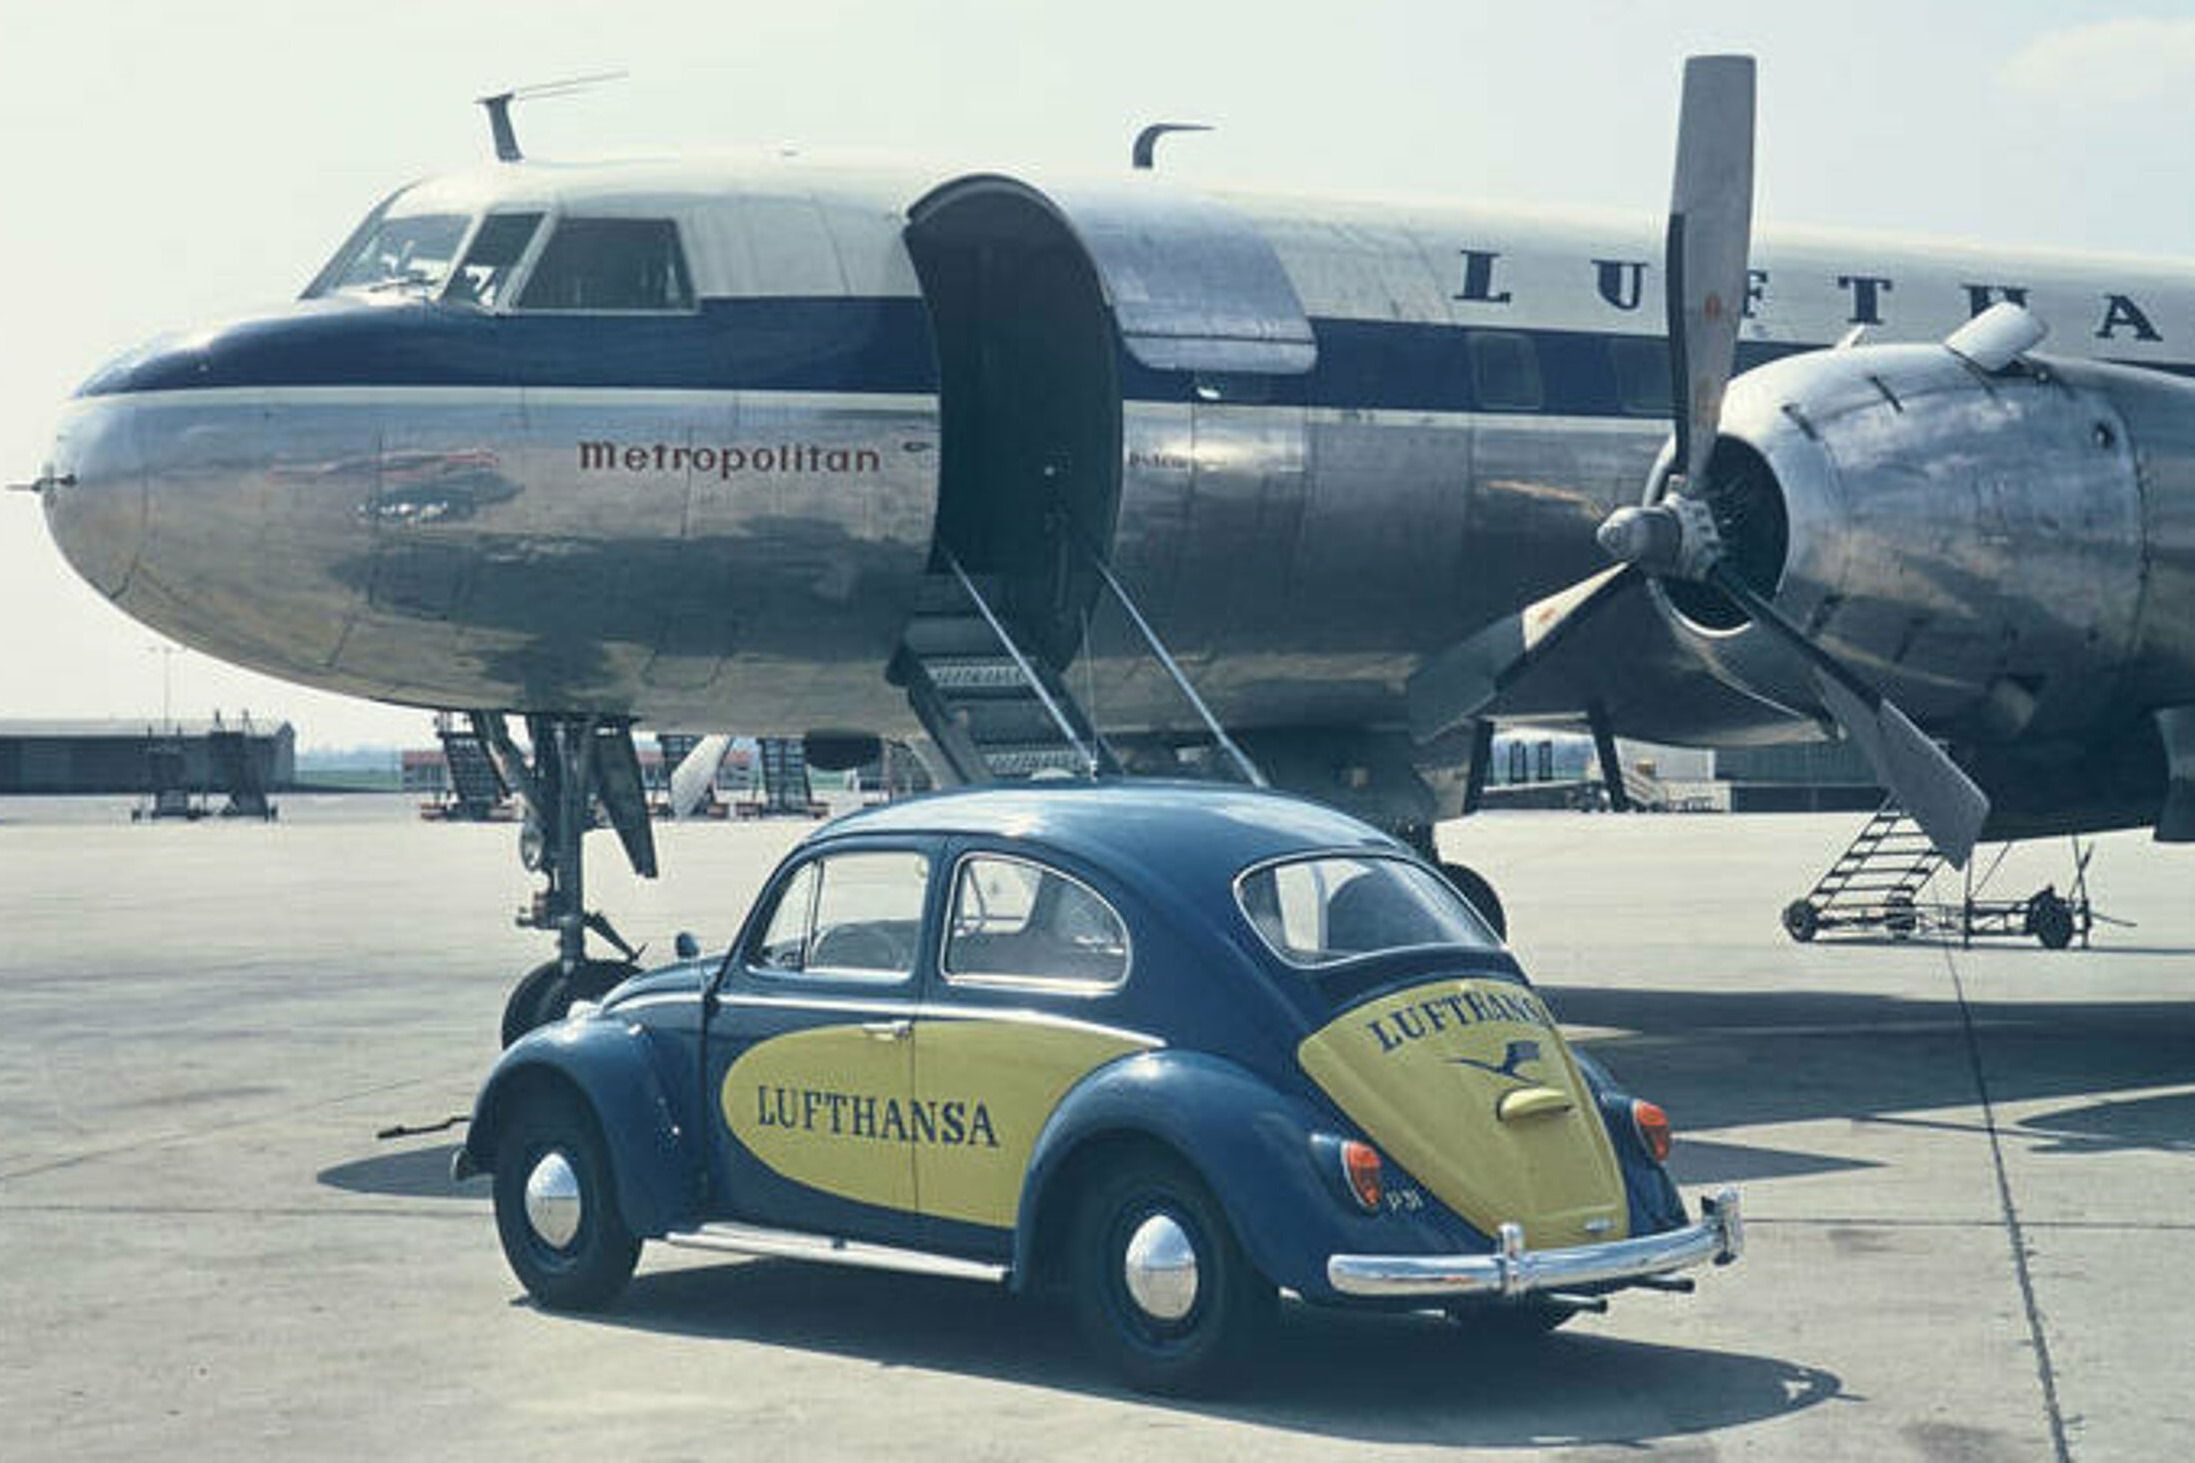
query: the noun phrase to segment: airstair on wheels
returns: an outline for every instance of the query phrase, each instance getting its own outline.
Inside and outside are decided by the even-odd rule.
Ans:
[[[889,672],[906,689],[911,705],[952,776],[967,784],[1046,777],[1097,778],[1122,774],[1124,765],[1069,689],[1062,671],[1035,648],[1038,640],[1012,621],[997,582],[970,576],[949,552],[942,554],[946,573],[931,577]],[[1264,786],[1263,776],[1224,731],[1110,569],[1094,556],[1090,561],[1100,581],[1201,720],[1213,742],[1243,781]]]
[[[473,720],[444,712],[436,715],[435,728],[443,749],[450,801],[440,811],[444,818],[460,821],[487,821],[504,815],[511,794]]]
[[[1946,861],[1917,823],[1892,799],[1886,800],[1808,894],[1786,906],[1782,918],[1787,934],[1804,943],[1818,933],[1841,928],[1881,929],[1900,939],[1914,934],[1919,924],[1918,902],[1921,891]]]

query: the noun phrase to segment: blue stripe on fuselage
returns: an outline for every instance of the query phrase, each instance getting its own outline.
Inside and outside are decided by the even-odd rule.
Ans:
[[[696,313],[663,315],[489,314],[428,304],[308,307],[122,358],[79,388],[86,396],[213,387],[376,386],[511,386],[935,394],[939,383],[927,309],[918,297],[751,297],[707,300]],[[1318,363],[1302,376],[1200,378],[1188,372],[1150,370],[1121,352],[1120,381],[1124,399],[1140,402],[1221,401],[1358,410],[1483,411],[1661,419],[1666,410],[1620,392],[1612,342],[1652,338],[1560,330],[1479,330],[1450,324],[1315,318]],[[1481,395],[1473,336],[1527,341],[1540,388],[1493,401]],[[1740,342],[1740,370],[1816,346]],[[2177,374],[2195,374],[2195,366],[2140,364]]]

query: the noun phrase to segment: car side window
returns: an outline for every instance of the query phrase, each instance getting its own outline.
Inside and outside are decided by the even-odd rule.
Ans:
[[[1038,863],[1004,856],[970,855],[958,868],[943,957],[946,978],[956,984],[1028,986],[1090,991],[1114,988],[1125,980],[1131,958],[1126,924],[1104,898],[1073,877]]]
[[[860,851],[826,856],[801,867],[785,885],[757,944],[750,953],[749,966],[760,971],[858,979],[901,979],[914,972],[930,865],[926,856],[912,851]]]

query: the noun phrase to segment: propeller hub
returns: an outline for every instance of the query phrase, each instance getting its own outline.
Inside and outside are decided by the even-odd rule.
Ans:
[[[1652,505],[1619,507],[1599,527],[1596,537],[1603,550],[1618,561],[1635,565],[1654,577],[1701,581],[1722,557],[1723,545],[1714,517],[1705,502],[1673,492]]]

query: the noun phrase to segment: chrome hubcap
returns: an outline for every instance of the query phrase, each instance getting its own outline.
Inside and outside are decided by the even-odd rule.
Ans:
[[[1179,1222],[1166,1214],[1154,1214],[1144,1219],[1130,1237],[1123,1260],[1126,1291],[1139,1309],[1154,1320],[1170,1323],[1185,1319],[1195,1305],[1199,1283],[1197,1259],[1193,1242]]]
[[[529,1226],[537,1237],[551,1248],[562,1249],[570,1245],[579,1233],[583,1216],[583,1199],[577,1174],[562,1150],[551,1150],[538,1160],[525,1182],[524,1209]]]

